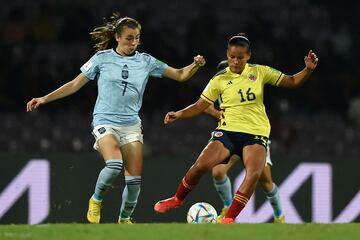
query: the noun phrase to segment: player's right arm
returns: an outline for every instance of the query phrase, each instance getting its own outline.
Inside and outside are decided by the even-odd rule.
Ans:
[[[183,82],[188,80],[198,71],[200,67],[203,67],[206,63],[206,62],[203,56],[199,55],[198,55],[194,57],[194,62],[189,65],[183,68],[179,69],[174,68],[169,66],[165,69],[163,76],[174,80],[179,82]]]
[[[76,92],[82,87],[89,81],[82,72],[78,76],[71,81],[63,85],[57,89],[50,93],[42,97],[34,98],[27,103],[27,112],[29,112],[35,109],[41,105],[43,105],[47,103],[58,99],[63,98]]]
[[[167,124],[171,123],[177,120],[178,119],[187,118],[191,118],[196,116],[205,111],[210,105],[211,104],[201,98],[199,98],[199,100],[195,103],[194,103],[183,109],[176,112],[168,112],[165,117],[164,119],[164,123]]]

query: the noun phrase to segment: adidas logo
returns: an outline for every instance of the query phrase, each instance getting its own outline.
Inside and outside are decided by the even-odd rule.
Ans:
[[[227,84],[227,85],[231,85],[232,83],[231,79]]]

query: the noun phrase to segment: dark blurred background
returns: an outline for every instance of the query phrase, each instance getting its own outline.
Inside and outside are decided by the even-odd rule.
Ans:
[[[272,157],[279,160],[278,171],[281,176],[281,164],[306,161],[327,162],[343,161],[345,166],[357,166],[360,154],[360,90],[359,73],[360,37],[358,15],[359,1],[344,1],[306,0],[248,1],[234,0],[222,2],[212,0],[190,1],[166,1],[162,0],[144,1],[124,0],[120,1],[50,0],[12,0],[2,4],[0,11],[0,115],[2,129],[0,136],[0,152],[4,154],[2,172],[11,167],[11,159],[20,159],[20,163],[34,157],[63,156],[73,155],[77,156],[90,155],[98,160],[98,168],[87,169],[90,178],[84,203],[90,195],[96,176],[102,165],[100,156],[92,149],[91,116],[97,93],[96,82],[90,82],[74,95],[49,104],[31,113],[25,113],[25,105],[31,98],[44,95],[71,80],[80,72],[79,68],[95,53],[88,33],[103,23],[103,18],[116,11],[139,20],[143,28],[141,37],[142,43],[140,51],[144,51],[174,67],[180,68],[192,62],[193,56],[200,54],[205,56],[207,63],[190,81],[181,84],[167,79],[150,79],[145,94],[141,115],[144,126],[145,148],[145,174],[149,175],[147,182],[160,173],[146,168],[154,161],[169,172],[176,171],[172,166],[174,159],[180,159],[184,168],[176,172],[177,178],[172,179],[171,189],[175,190],[178,181],[205,145],[211,131],[217,124],[209,117],[203,116],[164,127],[162,120],[166,112],[184,107],[196,101],[210,78],[214,75],[217,63],[225,58],[227,39],[240,32],[245,32],[252,43],[252,58],[250,62],[272,66],[288,74],[294,74],[304,67],[303,58],[311,48],[320,59],[317,69],[303,87],[295,90],[281,89],[269,86],[265,90],[265,104],[272,126]],[[351,196],[360,190],[359,181],[351,182],[352,178],[360,179],[354,175],[343,182],[352,185]],[[21,213],[14,211],[7,214],[4,222],[16,222],[16,215]],[[15,170],[0,185],[2,190],[16,174]],[[54,216],[51,221],[79,221]],[[155,194],[155,199],[163,195],[144,189]],[[155,192],[162,193],[161,184]],[[344,178],[346,171],[338,177]],[[312,221],[309,215],[306,221]],[[52,203],[51,208],[58,204]]]

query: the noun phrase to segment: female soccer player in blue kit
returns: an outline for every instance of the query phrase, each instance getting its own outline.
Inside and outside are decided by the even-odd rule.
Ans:
[[[204,58],[199,55],[194,57],[193,63],[181,69],[171,67],[148,54],[135,51],[140,43],[141,24],[131,17],[120,17],[119,13],[114,13],[104,25],[94,29],[90,34],[96,43],[95,47],[97,51],[93,57],[80,68],[81,72],[76,78],[43,97],[34,98],[26,104],[28,113],[44,104],[73,94],[90,81],[96,81],[98,86],[98,94],[93,113],[92,132],[95,138],[94,148],[101,153],[105,161],[105,166],[100,172],[96,183],[95,190],[89,201],[89,206],[87,214],[87,218],[90,223],[100,223],[100,216],[101,204],[105,193],[111,187],[123,168],[125,168],[125,186],[122,197],[122,202],[118,222],[132,224],[131,216],[135,208],[140,191],[141,177],[143,166],[143,137],[141,129],[141,120],[138,115],[141,107],[144,92],[149,76],[158,77],[166,77],[181,82],[188,80],[205,62]]]

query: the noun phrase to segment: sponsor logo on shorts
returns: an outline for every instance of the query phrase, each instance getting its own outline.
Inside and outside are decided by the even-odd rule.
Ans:
[[[223,136],[223,132],[217,131],[215,131],[214,134],[215,137],[219,137]]]
[[[98,129],[98,132],[101,134],[105,133],[106,131],[105,127],[102,127]]]

